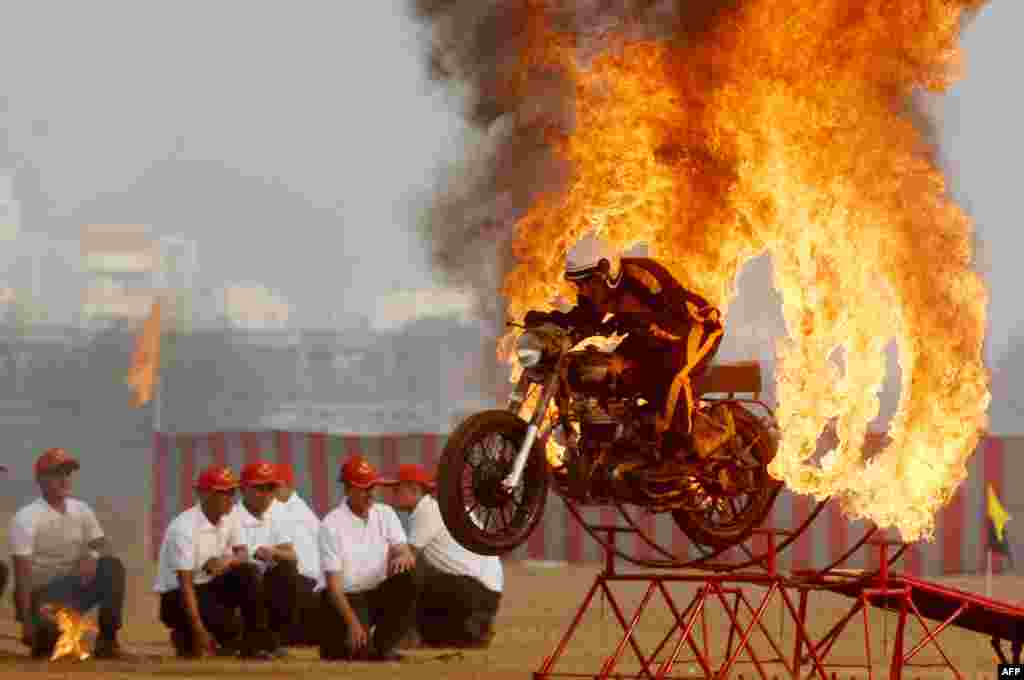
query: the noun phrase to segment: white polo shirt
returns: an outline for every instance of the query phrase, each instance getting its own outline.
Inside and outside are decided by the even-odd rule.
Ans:
[[[409,544],[422,551],[424,558],[437,569],[446,573],[469,576],[479,581],[489,590],[500,593],[503,589],[503,570],[500,558],[496,556],[481,556],[466,549],[451,536],[445,525],[436,499],[429,495],[424,495],[417,504],[410,515]]]
[[[255,552],[260,546],[272,547],[283,544],[292,544],[293,540],[288,523],[279,520],[273,510],[278,501],[274,500],[261,517],[254,516],[241,501],[237,502],[232,512],[239,525],[243,543],[247,549],[247,556],[257,567],[262,574],[274,564],[255,560]]]
[[[177,571],[192,571],[194,584],[199,585],[210,582],[213,578],[202,569],[210,558],[230,558],[234,547],[245,545],[238,516],[234,511],[221,518],[217,525],[213,525],[203,512],[200,505],[196,504],[176,517],[167,528],[161,545],[157,577],[154,586],[154,591],[158,593],[170,592],[179,588]]]
[[[72,573],[80,559],[88,553],[88,544],[105,535],[93,511],[85,502],[72,498],[66,499],[65,512],[61,513],[55,509],[42,497],[21,508],[14,516],[10,524],[9,535],[10,549],[13,556],[28,558],[31,566],[31,588],[37,588],[53,580]]]
[[[388,578],[388,551],[391,546],[407,543],[406,536],[396,512],[390,506],[379,503],[372,503],[366,520],[355,515],[344,498],[339,505],[325,517],[321,525],[319,540],[321,568],[324,572],[341,572],[344,592],[358,593],[374,589]],[[322,589],[325,584],[325,578],[321,576],[316,589]]]
[[[320,520],[303,499],[293,492],[288,501],[283,503],[275,501],[271,509],[275,514],[275,521],[286,523],[298,558],[298,569],[300,574],[314,581],[320,580],[321,576],[319,548],[319,540]]]

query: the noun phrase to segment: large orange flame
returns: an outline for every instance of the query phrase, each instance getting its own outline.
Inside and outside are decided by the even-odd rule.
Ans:
[[[988,292],[971,265],[972,222],[949,197],[929,145],[909,114],[911,98],[945,90],[958,73],[960,21],[972,2],[949,0],[751,0],[696,38],[678,43],[617,41],[587,65],[562,39],[539,39],[524,61],[549,60],[576,78],[575,127],[557,147],[575,172],[567,190],[540,199],[517,225],[513,251],[519,263],[504,281],[511,316],[519,317],[531,308],[547,309],[554,295],[573,295],[560,280],[564,253],[579,236],[594,228],[621,248],[642,241],[680,280],[727,310],[744,263],[763,253],[771,254],[789,336],[778,343],[777,388],[782,441],[770,471],[797,493],[840,497],[845,514],[897,529],[905,541],[932,537],[935,512],[953,496],[987,421],[988,374],[982,360]],[[862,450],[868,424],[879,412],[878,394],[885,376],[885,347],[893,340],[898,346],[903,388],[888,447],[865,463]],[[820,433],[835,419],[839,445],[817,464],[810,462]],[[510,358],[512,334],[500,343],[499,355]],[[843,368],[832,358],[842,348]]]

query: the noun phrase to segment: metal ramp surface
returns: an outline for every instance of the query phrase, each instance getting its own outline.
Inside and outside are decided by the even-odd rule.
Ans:
[[[948,626],[954,626],[990,637],[998,655],[1002,656],[1000,642],[1005,639],[1011,643],[1014,658],[1012,663],[1019,663],[1024,639],[1024,608],[944,585],[891,571],[888,575],[888,588],[906,588],[909,592],[912,603],[922,617],[940,622],[940,626],[933,632],[938,632]],[[856,577],[863,572],[845,570],[819,579],[821,586],[830,591],[858,599],[866,588],[870,588],[875,584]],[[901,599],[896,595],[885,595],[874,598],[873,605],[897,612]]]

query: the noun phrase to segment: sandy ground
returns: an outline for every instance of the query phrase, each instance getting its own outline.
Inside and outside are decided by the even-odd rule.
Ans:
[[[117,546],[133,546],[122,551],[129,574],[129,591],[122,643],[137,658],[121,661],[51,662],[30,660],[18,640],[9,591],[0,604],[0,677],[4,680],[43,677],[166,678],[275,676],[279,677],[418,678],[488,679],[529,678],[553,651],[598,572],[597,565],[545,567],[513,562],[506,567],[506,592],[497,623],[498,634],[490,649],[457,652],[453,650],[411,650],[400,664],[322,663],[313,648],[294,649],[290,659],[271,663],[215,660],[189,661],[175,659],[166,631],[156,618],[157,599],[150,589],[156,569],[130,537],[137,536],[131,519],[110,515],[101,519]],[[597,598],[554,671],[597,675],[604,657],[622,639],[622,630],[608,602]],[[944,648],[966,677],[995,677],[996,662],[987,638],[951,627],[940,636]],[[637,626],[637,641],[649,654],[669,631],[673,616],[658,593]],[[826,593],[811,594],[810,633],[818,639],[850,608],[854,600]],[[871,615],[871,634],[879,677],[885,677],[896,616],[876,609]],[[830,654],[830,662],[858,663],[864,658],[863,623],[859,614]],[[776,595],[770,602],[764,622],[773,635],[780,639],[785,656],[791,659],[795,640],[792,625],[783,619],[782,601]],[[720,664],[728,627],[720,604],[709,604],[707,617],[711,650]],[[994,580],[994,597],[1013,602],[1024,601],[1024,579],[998,575]],[[629,619],[647,586],[635,582],[611,585]],[[674,670],[675,676],[703,677],[686,648]],[[679,583],[669,587],[680,610],[689,603],[695,586]],[[954,677],[947,669],[911,668],[903,678]],[[984,589],[983,578],[946,579],[950,585],[980,594]],[[616,670],[635,674],[640,667],[628,646]],[[762,635],[754,635],[754,649],[762,660],[776,657]],[[729,677],[758,677],[754,667],[748,663],[737,666]],[[940,663],[939,654],[929,647],[914,659],[920,663]],[[921,638],[920,625],[911,621],[907,638],[912,646]],[[865,670],[839,669],[841,678],[866,676]],[[767,665],[769,675],[788,677],[782,665]],[[756,608],[764,591],[751,589],[749,594]]]
[[[148,592],[155,569],[141,560],[130,564],[130,597],[122,643],[139,658],[128,661],[45,662],[28,659],[25,650],[17,641],[18,628],[13,620],[9,595],[0,607],[0,677],[11,680],[27,677],[64,677],[102,674],[106,678],[139,678],[285,676],[412,678],[528,678],[552,651],[597,572],[594,566],[537,568],[515,563],[507,566],[507,594],[498,622],[498,636],[490,649],[474,651],[414,650],[407,652],[407,660],[401,664],[321,663],[312,647],[293,650],[291,659],[272,663],[211,660],[187,661],[175,659],[165,631],[155,617],[156,597]],[[594,675],[600,667],[603,650],[612,650],[621,637],[621,630],[608,603],[598,600],[584,619],[577,635],[554,670]],[[940,637],[946,650],[968,677],[994,677],[995,662],[986,638],[951,628]],[[638,625],[637,641],[650,651],[668,630],[671,613],[657,597]],[[812,634],[821,636],[840,613],[847,611],[852,601],[838,596],[817,593],[812,600]],[[830,660],[854,662],[863,656],[862,627],[847,629]],[[875,652],[882,659],[883,636],[896,630],[893,616],[876,610],[871,616]],[[708,613],[711,647],[721,649],[726,629],[720,606],[712,606]],[[629,618],[645,586],[630,583],[613,585]],[[995,578],[995,596],[1018,599],[1024,594],[1024,579]],[[773,600],[765,620],[769,629],[776,635],[782,622],[778,599]],[[688,604],[693,587],[681,583],[671,587],[680,608]],[[948,671],[911,668],[904,677],[953,677]],[[690,653],[684,653],[675,673],[699,675]],[[639,666],[627,647],[619,670],[636,672]],[[755,637],[755,650],[765,659],[775,656],[763,638]],[[783,629],[783,649],[791,656],[794,638],[788,622]],[[752,677],[753,665],[740,665],[730,677]],[[968,590],[984,585],[977,580],[959,579],[955,584]],[[939,655],[931,650],[921,653],[921,662],[939,662]],[[921,637],[916,622],[911,628],[912,643]],[[785,676],[782,666],[767,666],[770,673]],[[852,671],[844,671],[839,677],[849,677]]]

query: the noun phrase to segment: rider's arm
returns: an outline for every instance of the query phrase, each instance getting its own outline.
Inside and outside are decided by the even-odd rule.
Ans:
[[[579,296],[577,305],[567,312],[562,312],[557,310],[546,313],[538,312],[531,312],[527,314],[526,322],[528,326],[543,320],[564,327],[573,327],[577,328],[588,327],[595,327],[601,323],[603,316],[589,298]]]

